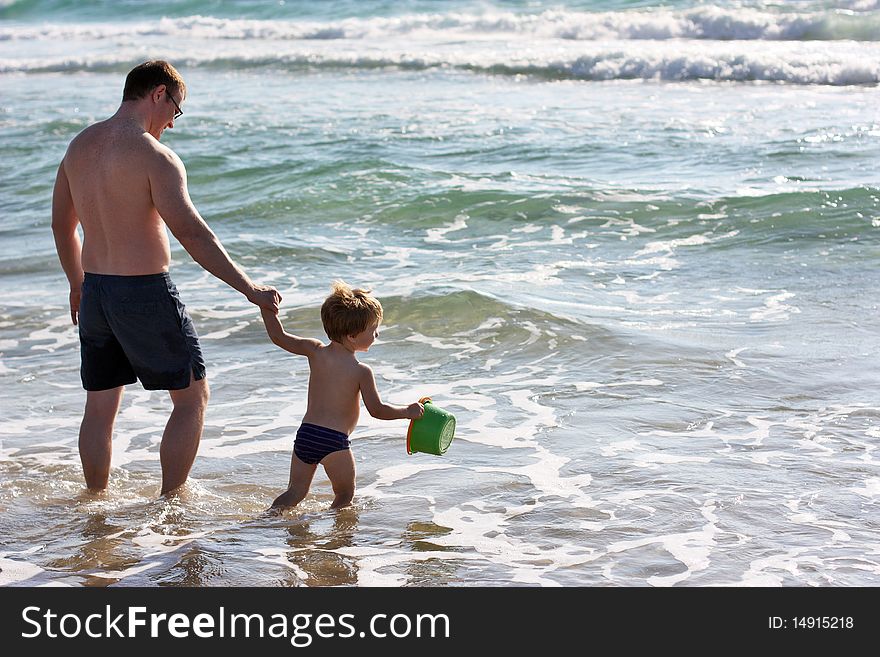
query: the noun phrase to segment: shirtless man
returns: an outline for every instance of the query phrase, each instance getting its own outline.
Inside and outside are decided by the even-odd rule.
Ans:
[[[165,61],[149,61],[131,70],[126,79],[122,103],[113,117],[88,127],[72,140],[58,170],[53,194],[52,225],[57,252],[70,285],[70,310],[73,323],[79,326],[81,349],[81,378],[88,395],[79,435],[79,449],[87,487],[94,492],[106,489],[109,477],[112,431],[125,386],[139,379],[146,390],[168,389],[174,407],[164,431],[160,449],[163,496],[185,483],[198,449],[209,392],[202,355],[196,332],[169,276],[170,250],[166,226],[199,265],[238,291],[259,307],[277,312],[281,297],[274,288],[255,285],[230,257],[193,205],[188,193],[185,167],[177,155],[159,141],[165,129],[173,128],[186,96],[186,86],[178,72]],[[81,243],[76,226],[81,225],[84,238]]]

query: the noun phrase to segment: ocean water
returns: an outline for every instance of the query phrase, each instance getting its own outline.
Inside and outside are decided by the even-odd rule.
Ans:
[[[365,586],[851,586],[880,584],[880,361],[880,183],[880,4],[876,0],[508,2],[284,2],[19,0],[0,4],[0,585]],[[263,513],[286,483],[293,437],[306,405],[307,363],[270,345],[253,306],[199,268],[175,242],[172,273],[203,340],[213,394],[198,458],[182,496],[159,500],[159,438],[170,407],[166,394],[129,386],[118,418],[109,491],[97,497],[84,491],[76,440],[82,409],[77,335],[68,318],[66,282],[55,255],[49,223],[53,174],[76,132],[116,111],[126,71],[147,58],[169,58],[188,81],[185,115],[162,139],[184,159],[195,204],[249,275],[282,290],[282,320],[290,331],[323,339],[318,310],[333,278],[371,287],[386,307],[380,341],[361,359],[373,366],[384,399],[403,405],[427,394],[459,420],[455,441],[443,457],[405,452],[406,421],[376,421],[364,412],[352,438],[359,484],[353,508],[329,512],[332,491],[321,469],[304,504],[278,518]]]

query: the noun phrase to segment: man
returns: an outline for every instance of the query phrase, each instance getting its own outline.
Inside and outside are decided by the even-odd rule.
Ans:
[[[79,326],[81,349],[81,378],[88,395],[79,436],[79,449],[87,487],[95,492],[107,488],[110,467],[112,429],[123,395],[123,386],[140,380],[145,389],[168,389],[174,406],[163,435],[160,450],[163,496],[184,484],[197,454],[209,392],[199,341],[191,321],[169,277],[170,251],[166,226],[199,265],[241,293],[257,306],[277,312],[281,297],[274,288],[255,285],[233,261],[197,211],[188,194],[185,167],[177,155],[159,141],[165,129],[173,128],[186,97],[186,87],[178,72],[166,61],[149,61],[134,68],[127,76],[121,105],[113,117],[84,129],[70,144],[58,170],[53,194],[52,225],[57,252],[70,285],[70,310],[73,323]],[[84,238],[81,244],[76,225],[81,225]]]

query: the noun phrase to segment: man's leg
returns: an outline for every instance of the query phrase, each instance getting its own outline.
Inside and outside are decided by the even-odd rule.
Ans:
[[[187,389],[169,391],[174,407],[165,429],[160,448],[160,458],[162,470],[162,495],[171,492],[184,484],[188,476],[197,452],[203,427],[205,411],[209,397],[209,389],[206,378],[196,381],[192,379]]]
[[[112,433],[115,420],[125,389],[121,386],[113,389],[98,391],[87,391],[87,399],[79,436],[79,450],[87,488],[92,491],[101,491],[107,488],[112,452]]]

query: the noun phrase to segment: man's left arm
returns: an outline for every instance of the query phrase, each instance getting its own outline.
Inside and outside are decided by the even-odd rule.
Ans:
[[[74,325],[78,324],[78,316],[81,294],[81,289],[84,276],[81,261],[82,245],[77,229],[79,222],[74,206],[63,160],[57,172],[53,194],[52,211],[52,229],[57,253],[70,286],[70,293],[69,297],[71,318]]]

